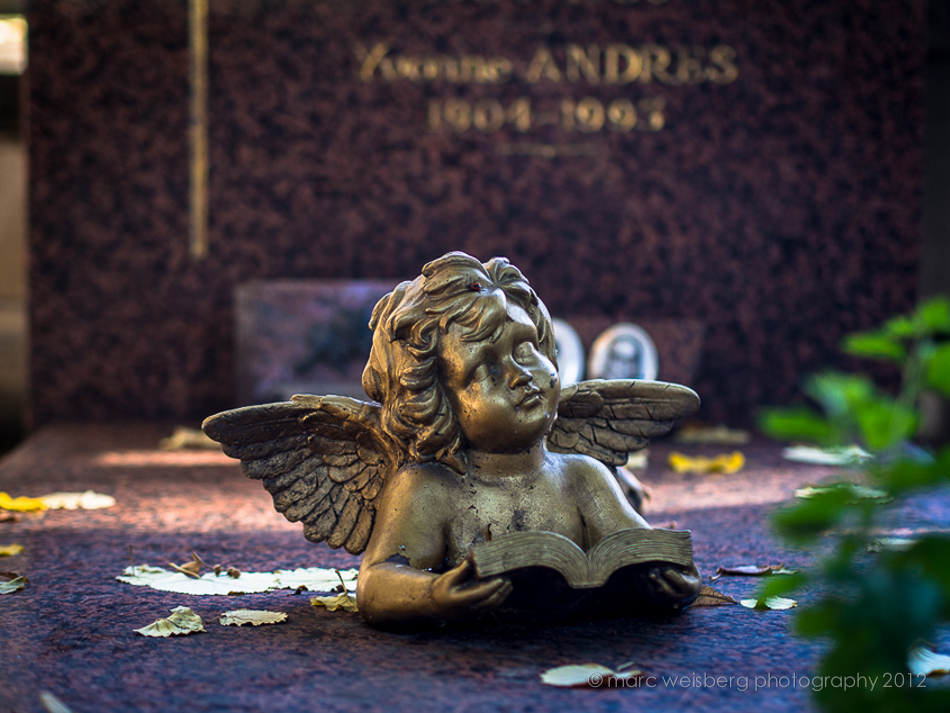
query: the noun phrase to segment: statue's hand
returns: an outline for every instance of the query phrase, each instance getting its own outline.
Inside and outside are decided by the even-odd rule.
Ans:
[[[469,560],[464,560],[462,563],[438,576],[432,583],[430,594],[435,616],[445,621],[456,621],[470,617],[481,611],[495,608],[502,604],[513,589],[510,581],[501,577],[475,583],[469,582],[473,566]]]
[[[687,568],[669,565],[651,568],[646,574],[645,583],[646,594],[651,603],[657,606],[679,608],[686,606],[696,598],[702,588],[702,582],[699,574],[694,565]]]

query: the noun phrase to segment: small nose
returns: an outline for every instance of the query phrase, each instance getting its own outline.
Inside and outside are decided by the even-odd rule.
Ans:
[[[533,380],[529,370],[519,364],[515,363],[513,366],[509,380],[511,388],[515,388],[529,384]]]

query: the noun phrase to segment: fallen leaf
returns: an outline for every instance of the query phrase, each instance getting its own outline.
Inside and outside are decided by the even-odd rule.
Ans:
[[[788,460],[809,464],[820,465],[841,466],[855,464],[859,464],[871,459],[872,455],[858,446],[823,448],[801,445],[784,448],[781,455]]]
[[[0,545],[0,556],[13,556],[18,555],[23,552],[24,549],[23,546],[15,543],[8,545]]]
[[[161,439],[158,446],[163,450],[171,451],[185,449],[198,449],[221,450],[221,445],[209,437],[202,430],[181,426],[177,426],[170,437]]]
[[[28,511],[45,510],[47,507],[41,498],[31,498],[23,496],[13,498],[5,492],[0,492],[0,509],[25,512]]]
[[[674,435],[674,440],[681,443],[720,445],[744,445],[750,442],[752,436],[748,431],[737,429],[731,429],[724,425],[711,426],[693,425],[685,425]]]
[[[857,502],[861,500],[874,500],[889,501],[892,497],[885,491],[865,486],[850,484],[835,486],[807,486],[797,489],[794,494],[796,498],[805,499],[809,499],[823,494],[829,492],[838,490],[843,488],[848,491],[852,498],[851,502]]]
[[[908,669],[913,676],[945,675],[950,673],[950,656],[937,653],[929,646],[917,643],[908,653],[907,664]]]
[[[599,687],[605,680],[612,679],[624,680],[644,675],[642,670],[634,668],[625,671],[621,670],[615,670],[597,663],[586,663],[561,666],[540,673],[542,683],[553,686],[564,687]],[[619,668],[624,669],[634,664],[625,664]]]
[[[193,551],[191,561],[183,565],[178,565],[173,563],[169,563],[170,566],[177,571],[189,576],[197,578],[199,575],[201,567],[205,566],[204,563],[198,555]]]
[[[29,581],[25,576],[19,576],[7,581],[0,581],[0,595],[10,594],[17,591],[25,588]]]
[[[735,599],[718,591],[711,587],[704,585],[701,590],[697,598],[691,605],[691,607],[702,607],[729,605],[738,604]]]
[[[147,586],[160,591],[197,595],[219,595],[250,594],[282,589],[296,589],[304,585],[310,591],[332,591],[340,582],[341,575],[348,590],[355,590],[357,569],[344,570],[337,574],[337,570],[321,568],[304,568],[293,570],[277,570],[273,572],[243,572],[238,580],[223,573],[219,576],[209,571],[197,578],[160,568],[144,565],[125,568],[118,581],[137,586]]]
[[[149,637],[167,637],[175,635],[185,635],[197,632],[205,632],[201,618],[188,607],[179,606],[172,609],[172,615],[162,619],[158,619],[150,625],[133,631]]]
[[[670,453],[668,460],[670,468],[679,473],[689,473],[706,474],[710,473],[733,474],[741,470],[745,463],[744,455],[739,451],[735,451],[730,454],[721,454],[713,458],[698,456],[692,457],[676,452]]]
[[[776,597],[767,597],[763,600],[757,599],[744,599],[739,602],[741,606],[751,609],[764,610],[787,610],[796,607],[798,603],[797,601],[789,598],[774,596]]]
[[[916,540],[910,538],[894,537],[880,537],[870,541],[867,546],[867,552],[871,553],[890,552],[905,551],[915,544]]]
[[[241,626],[248,623],[254,626],[281,623],[287,619],[287,614],[282,612],[275,612],[259,610],[240,609],[226,612],[220,616],[219,621],[221,625],[226,625]]]
[[[108,508],[116,505],[116,500],[111,496],[97,493],[92,490],[88,490],[84,492],[55,492],[39,498],[48,509],[59,509],[74,510],[79,509],[90,510]]]
[[[322,606],[331,612],[337,611],[358,612],[356,601],[347,593],[345,592],[336,596],[314,597],[310,598],[312,606]]]
[[[771,574],[780,575],[794,574],[795,571],[786,569],[784,564],[763,566],[753,565],[742,565],[734,567],[718,567],[716,574],[709,578],[714,581],[722,576],[762,576]]]
[[[43,691],[39,693],[40,702],[49,713],[72,713],[71,709],[66,706],[58,697],[47,691]]]

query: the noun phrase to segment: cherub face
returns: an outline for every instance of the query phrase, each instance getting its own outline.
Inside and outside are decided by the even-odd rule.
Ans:
[[[506,323],[495,341],[465,341],[466,331],[454,324],[440,341],[442,381],[463,433],[470,446],[490,453],[513,453],[527,449],[544,437],[554,421],[560,394],[560,386],[557,371],[552,362],[540,351],[536,327],[522,307],[508,304]]]

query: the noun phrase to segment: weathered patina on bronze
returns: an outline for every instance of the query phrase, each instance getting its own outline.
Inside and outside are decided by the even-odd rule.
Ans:
[[[376,305],[371,320],[373,344],[362,382],[373,403],[334,396],[296,396],[289,402],[241,408],[210,417],[202,427],[233,456],[240,458],[246,475],[263,481],[278,510],[291,521],[302,521],[305,538],[364,555],[356,593],[361,615],[372,624],[465,621],[504,607],[515,586],[507,575],[478,580],[470,553],[472,547],[511,532],[546,531],[563,535],[586,552],[618,530],[650,528],[623,496],[610,470],[698,407],[699,399],[689,388],[660,382],[626,380],[581,382],[562,391],[558,379],[553,329],[548,312],[520,271],[502,257],[484,263],[457,251],[425,265],[422,276],[399,285]],[[651,607],[678,609],[690,603],[700,590],[699,576],[688,554],[685,566],[663,558],[622,572],[620,592],[612,591],[610,600],[625,613],[635,614]],[[530,619],[531,597],[520,596],[519,609]]]

